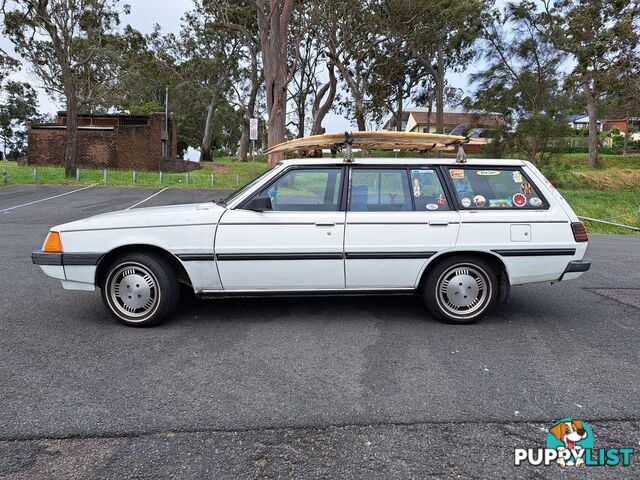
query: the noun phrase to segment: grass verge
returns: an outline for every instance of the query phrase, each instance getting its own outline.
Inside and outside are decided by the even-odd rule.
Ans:
[[[578,190],[560,189],[560,191],[577,215],[606,220],[631,226],[640,227],[640,222],[638,210],[640,206],[640,190],[601,191],[597,190]],[[631,230],[598,223],[584,221],[585,225],[589,233],[629,234],[638,233]]]
[[[136,172],[136,179],[134,184],[132,171],[114,170],[109,170],[106,183],[104,179],[104,171],[100,169],[80,169],[80,179],[64,177],[64,170],[60,167],[37,167],[37,179],[34,173],[34,167],[19,166],[14,162],[0,162],[0,172],[7,171],[7,184],[44,184],[73,185],[94,184],[112,186],[174,187],[191,188],[217,188],[234,189],[248,183],[268,168],[265,161],[256,161],[254,174],[254,165],[250,162],[245,163],[235,162],[226,159],[212,163],[203,164],[203,168],[190,172],[187,179],[187,173],[163,173],[161,182],[159,172]],[[0,187],[3,184],[0,176]]]

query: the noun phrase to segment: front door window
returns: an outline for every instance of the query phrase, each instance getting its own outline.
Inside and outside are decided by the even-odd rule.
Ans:
[[[264,189],[257,195],[270,197],[273,211],[338,211],[342,173],[342,169],[336,168],[316,169],[295,169],[288,172]]]

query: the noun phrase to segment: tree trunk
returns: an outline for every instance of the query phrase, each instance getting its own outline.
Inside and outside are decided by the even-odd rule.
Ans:
[[[287,54],[288,50],[288,24],[294,5],[293,0],[284,0],[280,8],[279,2],[270,1],[271,10],[267,16],[262,8],[258,8],[258,24],[260,32],[260,41],[263,58],[263,67],[266,89],[268,121],[268,146],[272,147],[284,141],[286,130],[286,111],[288,76]],[[268,154],[268,164],[270,168],[285,157],[283,153]]]
[[[353,92],[354,102],[354,113],[358,130],[361,131],[366,131],[366,118],[365,114],[364,103],[361,93],[354,90]]]
[[[403,107],[403,102],[401,94],[401,92],[398,93],[399,96],[397,102],[396,128],[398,132],[402,131],[402,127]]]
[[[78,149],[78,105],[76,95],[74,81],[70,79],[65,82],[67,115],[66,124],[66,143],[64,163],[66,177],[70,178],[75,176],[78,165],[77,157]]]
[[[211,144],[212,133],[213,125],[213,118],[215,113],[216,107],[216,103],[212,101],[209,105],[207,113],[203,138],[201,145],[200,158],[200,162],[208,161],[212,161]]]
[[[333,65],[328,65],[329,75],[329,82],[320,89],[314,101],[312,108],[312,118],[311,135],[317,135],[323,133],[322,122],[333,104],[335,97],[337,86],[337,79],[336,79]],[[321,104],[322,99],[326,94],[327,96],[325,102]]]
[[[297,108],[298,112],[297,113],[298,118],[297,131],[297,138],[303,138],[305,132],[306,110],[306,95],[304,95],[300,91],[299,98]]]
[[[240,162],[246,162],[247,160],[248,149],[250,141],[249,138],[249,128],[245,121],[245,125],[243,125],[243,130],[240,138],[238,156],[237,160]]]
[[[626,112],[625,123],[624,141],[623,146],[623,155],[627,155],[628,144],[629,130],[629,113],[628,111]]]
[[[437,66],[435,82],[436,90],[436,133],[444,133],[444,89],[445,75],[444,54],[442,45],[439,45],[437,49]]]
[[[598,164],[598,134],[596,101],[590,89],[588,82],[584,81],[583,87],[586,98],[586,107],[589,120],[589,149],[588,166],[592,168],[597,168]]]

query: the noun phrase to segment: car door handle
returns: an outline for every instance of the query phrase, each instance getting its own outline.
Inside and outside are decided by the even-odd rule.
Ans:
[[[445,221],[433,221],[429,222],[430,227],[431,226],[448,226],[449,224],[449,222]]]
[[[320,227],[331,227],[336,225],[335,222],[317,222],[316,221],[315,226]]]

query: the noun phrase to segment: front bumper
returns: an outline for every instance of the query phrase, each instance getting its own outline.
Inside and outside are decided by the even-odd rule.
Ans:
[[[40,251],[36,251],[31,254],[33,264],[37,265],[56,266],[63,266],[63,253],[53,253]]]
[[[561,281],[565,279],[565,275],[570,274],[576,274],[574,273],[580,274],[589,270],[592,262],[588,262],[579,260],[570,261],[564,271],[559,280]],[[580,275],[570,275],[571,278],[576,278]]]
[[[47,276],[60,280],[64,289],[92,291],[95,289],[95,274],[98,263],[103,254],[99,253],[55,253],[45,252],[40,250],[32,253],[32,262],[40,267]]]

